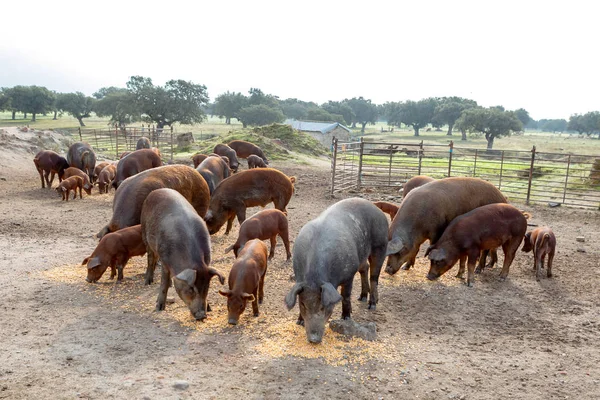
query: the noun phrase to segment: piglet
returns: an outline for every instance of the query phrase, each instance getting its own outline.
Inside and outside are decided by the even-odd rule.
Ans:
[[[555,236],[551,228],[545,226],[537,228],[531,232],[526,233],[523,246],[522,251],[529,252],[533,250],[534,258],[534,269],[536,272],[536,280],[540,281],[540,274],[543,267],[545,257],[548,256],[547,269],[547,277],[552,278],[552,264],[555,252],[556,242]]]
[[[68,201],[71,189],[73,192],[73,199],[75,199],[77,194],[77,189],[79,189],[79,195],[82,199],[82,195],[83,179],[79,176],[72,176],[62,181],[56,189],[56,191],[62,195],[62,201]]]
[[[240,316],[244,311],[248,301],[252,301],[253,314],[256,318],[259,314],[258,304],[262,304],[264,295],[264,283],[267,267],[267,247],[260,239],[254,239],[247,242],[241,250],[239,256],[233,265],[228,278],[229,285],[229,289],[223,289],[219,290],[220,294],[228,298],[227,302],[228,314],[228,324],[237,325]]]
[[[83,190],[89,195],[91,195],[92,184],[91,184],[88,176],[85,172],[80,169],[74,167],[70,167],[66,169],[65,168],[63,179],[66,179],[73,176],[79,176],[82,178],[83,182]]]
[[[256,168],[266,168],[269,166],[258,156],[253,154],[248,156],[247,160],[249,169]]]

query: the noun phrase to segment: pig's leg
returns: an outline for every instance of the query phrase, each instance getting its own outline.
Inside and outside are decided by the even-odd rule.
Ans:
[[[493,250],[492,248],[489,252],[491,256],[490,261],[486,266],[486,268],[492,268],[497,264],[498,258],[497,254],[497,250],[495,247]]]
[[[378,302],[378,281],[383,263],[385,261],[386,253],[386,246],[374,250],[369,258],[370,269],[369,267],[370,275],[370,293],[369,304],[368,308],[372,310],[376,310],[376,305]],[[416,256],[416,252],[414,255]]]
[[[66,201],[68,202],[70,194],[70,189],[67,189],[66,194]]]
[[[242,206],[238,207],[238,211],[236,212],[239,224],[241,225],[244,222],[246,218],[246,209],[245,205],[240,205]]]
[[[541,254],[538,253],[538,256],[535,261],[536,269],[535,268],[536,280],[539,281],[540,281],[541,270],[543,269],[544,255],[543,253]]]
[[[460,257],[459,266],[459,270],[455,278],[464,279],[464,275],[466,262],[467,258],[466,256],[462,256]]]
[[[110,280],[114,279],[115,275],[116,275],[116,271],[115,262],[113,261],[110,266],[111,270]]]
[[[282,239],[286,251],[287,259],[285,260],[289,260],[292,256],[290,250],[289,235],[287,227],[284,231],[283,229],[281,233],[280,232],[280,236]]]
[[[271,244],[270,252],[268,258],[268,260],[271,260],[274,256],[274,252],[276,244],[276,235],[275,235],[270,238],[270,246]]]
[[[400,268],[403,270],[408,270],[415,264],[416,258],[417,255],[420,248],[420,244],[415,246],[411,252],[407,255],[406,259],[409,260]]]
[[[475,273],[479,274],[480,273],[484,270],[486,266],[485,263],[487,257],[489,253],[489,249],[487,249],[481,251],[478,264],[476,270],[475,268]]]
[[[504,261],[502,270],[500,274],[500,280],[503,281],[505,280],[509,272],[510,265],[511,265],[519,246],[521,241],[521,237],[517,240],[516,238],[512,238],[512,239],[503,244],[504,257]]]
[[[43,170],[38,168],[38,172],[40,176],[42,187],[43,188],[45,188],[45,182],[43,174]]]
[[[342,319],[346,320],[351,318],[352,307],[351,306],[351,294],[353,282],[353,279],[350,279],[342,285],[341,293],[342,297]]]
[[[547,269],[547,277],[550,278],[552,277],[552,264],[554,256],[554,250],[551,250],[548,256]]]
[[[255,291],[254,296],[254,300],[252,303],[253,315],[254,317],[258,317],[259,315],[259,310],[258,303],[259,305],[258,296],[258,291],[259,293],[258,287]]]
[[[161,311],[165,309],[167,294],[170,284],[171,280],[170,279],[170,273],[167,267],[163,265],[162,269],[161,282],[160,289],[157,301],[156,308],[157,311]]]
[[[262,304],[263,303],[264,295],[264,281],[266,273],[266,270],[264,275],[260,278],[258,290],[258,304]]]
[[[359,271],[361,279],[361,293],[358,298],[359,301],[366,301],[368,298],[368,294],[370,290],[369,284],[367,276],[367,273],[369,269],[369,265],[367,261],[359,267]]]
[[[467,266],[467,279],[466,283],[468,287],[473,287],[474,279],[474,272],[477,260],[477,255],[471,254],[468,255]]]
[[[79,189],[79,194],[81,200],[82,198],[82,186],[80,186]]]
[[[125,262],[121,261],[121,262],[117,264],[118,274],[117,279],[117,283],[119,283],[124,279],[123,272],[124,267],[127,262],[127,259]]]
[[[304,320],[300,312],[296,323],[298,325],[304,326]]]
[[[56,172],[52,171],[50,173],[50,179],[48,183],[48,187],[51,188],[55,175],[55,173]]]
[[[227,236],[231,230],[235,217],[235,215],[233,215],[228,219],[225,233]]]
[[[157,260],[157,258],[153,253],[148,247],[147,252],[147,258],[148,262],[147,269],[145,275],[145,285],[149,285],[153,283],[154,271],[156,266]]]

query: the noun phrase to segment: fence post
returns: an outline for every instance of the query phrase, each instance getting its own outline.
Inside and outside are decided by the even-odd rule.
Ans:
[[[474,163],[473,172],[472,176],[475,177],[476,175],[477,158],[478,156],[478,149],[475,149],[475,156]]]
[[[334,192],[335,182],[336,165],[337,159],[337,138],[334,137],[332,140],[333,160],[332,158],[332,177],[331,190],[331,194],[332,196]]]
[[[116,123],[115,126],[115,135],[116,153],[116,158],[119,159],[119,146],[118,133],[118,129]]]
[[[568,183],[569,173],[571,160],[571,156],[569,153],[568,160],[566,174],[565,179],[565,183],[563,193],[563,199],[562,203],[564,204],[566,199],[566,194]]]
[[[419,149],[418,168],[418,174],[416,175],[421,175],[422,162],[423,150],[423,141],[421,141],[419,145]]]
[[[362,171],[363,157],[364,145],[364,141],[363,137],[360,137],[359,152],[359,164],[358,169],[357,186],[358,190],[360,190],[362,181]]]
[[[170,141],[170,158],[171,164],[173,161],[173,130],[171,126]]]
[[[453,152],[453,141],[451,141],[449,145],[449,152],[448,171],[448,177],[452,176],[451,175],[452,160]]]
[[[501,154],[501,160],[500,173],[498,189],[501,190],[501,186],[503,174],[503,168],[504,156],[505,154],[504,149]]]
[[[97,152],[99,147],[98,143],[98,139],[97,136],[96,129],[94,129],[94,133],[96,145],[96,150]]]
[[[533,172],[535,160],[536,147],[534,145],[530,153],[532,153],[529,174],[528,186],[527,193],[526,204],[529,205],[530,201],[530,196],[532,184]]]
[[[394,150],[391,148],[391,144],[389,149],[390,153],[389,160],[388,181],[388,186],[391,186],[391,178],[392,164],[393,154]]]
[[[80,141],[83,141],[82,137],[81,128],[82,127],[78,127],[78,132],[80,137]]]

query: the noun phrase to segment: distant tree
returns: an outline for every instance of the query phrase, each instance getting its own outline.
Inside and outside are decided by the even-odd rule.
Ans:
[[[35,86],[30,86],[26,96],[24,113],[31,113],[32,117],[31,121],[35,123],[37,114],[43,114],[52,111],[54,105],[55,97],[54,93],[45,87]]]
[[[94,104],[95,99],[91,97],[87,96],[80,92],[73,93],[62,93],[58,95],[56,103],[56,108],[71,115],[79,121],[80,126],[85,126],[83,119],[90,117]]]
[[[543,119],[538,122],[538,128],[543,131],[547,131],[555,133],[558,132],[563,132],[567,130],[568,122],[564,119]]]
[[[570,118],[568,122],[568,130],[575,131],[579,133],[579,134],[583,134],[586,130],[585,122],[582,114],[575,114],[570,116]]]
[[[0,111],[10,111],[11,109],[11,99],[9,93],[8,94],[9,89],[7,88],[0,88]]]
[[[282,122],[285,118],[284,114],[277,108],[273,108],[263,104],[259,104],[257,105],[252,105],[242,108],[238,113],[237,117],[242,123],[244,128],[248,126],[259,126]]]
[[[364,99],[361,95],[361,97],[349,99],[350,100],[346,99],[342,102],[346,104],[352,109],[353,114],[352,127],[355,127],[357,123],[361,124],[361,133],[364,133],[365,128],[368,123],[375,124],[378,116],[377,111],[377,106],[372,103],[370,99]]]
[[[336,121],[346,125],[347,125],[352,123],[355,118],[355,114],[353,110],[347,103],[343,102],[334,101],[330,101],[324,104],[320,107],[328,112],[333,115],[340,115],[343,117],[343,121]],[[376,115],[379,115],[379,109],[376,105]]]
[[[265,105],[272,108],[276,108],[279,107],[279,102],[278,98],[272,95],[268,95],[264,93],[261,89],[255,88],[251,88],[249,91],[248,105]]]
[[[308,110],[307,106],[298,102],[284,102],[286,101],[280,103],[282,111],[287,118],[298,120],[302,120],[307,118],[307,114]]]
[[[346,122],[343,116],[338,114],[333,114],[321,108],[313,108],[308,110],[306,118],[310,121],[334,122],[336,122],[343,124]]]
[[[231,124],[231,118],[235,118],[240,109],[244,108],[248,103],[248,98],[241,93],[236,93],[227,91],[227,92],[220,95],[215,99],[215,104],[214,113],[220,117],[218,118],[225,118],[227,124]]]
[[[100,117],[110,117],[109,124],[112,125],[116,124],[122,129],[128,124],[141,120],[141,113],[138,108],[133,95],[128,89],[113,87],[105,87],[94,93],[93,97],[97,99],[93,105],[93,111]]]
[[[529,112],[522,108],[521,108],[514,111],[515,115],[521,122],[523,126],[525,126],[533,119],[529,116]]]
[[[132,94],[137,107],[145,120],[156,123],[159,130],[167,126],[171,126],[175,123],[188,124],[200,123],[204,120],[206,115],[203,109],[209,102],[206,86],[182,80],[170,80],[163,86],[155,86],[150,78],[146,78],[139,76],[133,76],[127,83],[127,87]]]
[[[458,97],[447,97],[439,99],[439,103],[435,108],[433,117],[432,118],[432,124],[441,126],[446,125],[448,126],[447,136],[451,136],[455,122],[460,116],[464,110],[478,106],[475,101]]]
[[[18,85],[11,88],[5,90],[4,92],[10,99],[10,110],[12,114],[12,120],[16,120],[16,113],[20,112],[24,113],[24,120],[26,117],[26,112],[28,99],[30,98],[31,87]]]
[[[523,127],[521,122],[516,116],[514,112],[501,111],[498,107],[492,107],[490,108],[472,108],[464,111],[456,123],[457,127],[464,130],[483,133],[487,141],[487,149],[490,150],[493,148],[494,139],[500,137],[508,135],[514,132],[522,131]]]
[[[437,99],[433,98],[426,98],[417,102],[409,100],[405,102],[388,105],[388,124],[398,126],[402,123],[409,126],[412,126],[414,130],[414,136],[419,136],[419,130],[428,124],[431,123],[438,103]]]
[[[586,129],[585,133],[589,136],[597,132],[600,140],[600,112],[596,111],[592,111],[587,113],[583,115],[583,123]]]

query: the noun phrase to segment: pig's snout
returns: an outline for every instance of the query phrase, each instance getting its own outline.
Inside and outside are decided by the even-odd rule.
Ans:
[[[427,279],[432,281],[437,279],[440,276],[431,272],[430,271],[427,275]]]
[[[322,339],[322,335],[318,333],[313,333],[315,332],[308,334],[308,342],[316,344],[321,343]]]
[[[236,318],[229,317],[231,318],[228,319],[228,323],[231,325],[237,325],[238,321]]]
[[[207,317],[206,313],[204,311],[200,311],[193,314],[193,315],[195,319],[200,321],[204,321]]]

